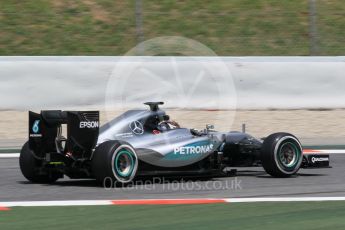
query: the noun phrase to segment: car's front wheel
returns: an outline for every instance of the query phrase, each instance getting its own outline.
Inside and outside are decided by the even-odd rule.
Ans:
[[[300,168],[303,160],[302,149],[301,145],[298,139],[294,136],[288,133],[276,133],[267,137],[264,141],[261,151],[261,159],[263,167],[267,173],[274,177],[288,177],[296,173]]]
[[[132,181],[136,175],[138,167],[138,159],[135,151],[132,146],[127,143],[118,141],[108,141],[99,145],[96,149],[93,155],[92,160],[92,169],[94,176],[99,182],[104,184],[107,183],[112,182],[113,185],[116,182],[126,184]]]

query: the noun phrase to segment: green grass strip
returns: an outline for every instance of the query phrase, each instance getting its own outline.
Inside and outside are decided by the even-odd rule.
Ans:
[[[343,229],[344,226],[345,202],[290,202],[286,203],[282,202],[270,203],[245,203],[198,205],[173,205],[151,206],[84,206],[62,207],[16,207],[9,211],[0,212],[0,222],[1,230],[14,229],[48,229],[52,230],[57,229],[161,229],[195,229],[199,230],[206,229],[262,229],[266,230],[317,229]]]

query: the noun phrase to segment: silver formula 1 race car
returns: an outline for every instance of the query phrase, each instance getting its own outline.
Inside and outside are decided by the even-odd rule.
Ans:
[[[29,141],[23,145],[20,156],[20,167],[23,174],[28,180],[37,183],[51,183],[66,175],[71,178],[94,178],[101,182],[107,178],[124,184],[132,181],[136,176],[193,175],[198,175],[202,174],[207,176],[222,175],[230,168],[245,166],[262,166],[266,172],[274,177],[288,177],[294,174],[301,168],[329,167],[329,155],[319,155],[315,154],[303,155],[301,143],[294,135],[282,132],[273,134],[262,140],[242,132],[217,132],[209,124],[203,131],[181,127],[168,116],[159,106],[163,102],[146,102],[150,109],[136,110],[130,110],[99,128],[99,111],[65,111],[55,110],[43,111],[39,114],[29,111]],[[62,126],[67,126],[67,138],[62,136]]]

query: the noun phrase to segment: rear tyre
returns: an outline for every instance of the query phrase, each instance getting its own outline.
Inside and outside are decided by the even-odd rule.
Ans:
[[[125,142],[115,141],[108,141],[99,145],[94,152],[92,160],[92,169],[94,176],[96,180],[104,185],[108,185],[110,182],[112,186],[117,182],[123,184],[127,184],[133,180],[136,174],[138,167],[138,159],[134,149],[129,144]]]
[[[301,145],[298,139],[294,136],[288,133],[276,133],[267,137],[264,141],[261,151],[261,158],[263,167],[267,173],[274,177],[288,177],[295,174],[301,166],[303,158]]]
[[[51,172],[45,172],[44,169],[40,169],[39,166],[41,165],[41,161],[35,158],[33,154],[33,153],[29,147],[29,143],[27,141],[23,146],[21,150],[19,161],[21,171],[24,177],[28,180],[34,183],[52,183],[58,180],[61,176],[61,174],[56,172],[57,173]]]

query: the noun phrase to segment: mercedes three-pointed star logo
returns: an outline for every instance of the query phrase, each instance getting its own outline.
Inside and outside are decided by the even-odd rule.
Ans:
[[[138,121],[135,121],[131,122],[129,126],[133,133],[139,135],[143,134],[144,133],[144,129],[142,123]]]

